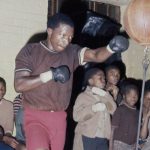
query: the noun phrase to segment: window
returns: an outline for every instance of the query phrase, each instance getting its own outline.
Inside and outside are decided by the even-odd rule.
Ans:
[[[120,6],[110,5],[112,4],[107,4],[99,2],[87,0],[79,0],[81,1],[77,0],[48,0],[48,16],[50,16],[60,11],[61,7],[62,6],[66,4],[66,9],[72,9],[68,7],[71,7],[71,2],[72,4],[72,8],[75,9],[74,7],[79,7],[76,5],[83,2],[86,3],[87,9],[91,10],[95,12],[99,13],[103,15],[105,15],[111,18],[119,23],[120,23]]]

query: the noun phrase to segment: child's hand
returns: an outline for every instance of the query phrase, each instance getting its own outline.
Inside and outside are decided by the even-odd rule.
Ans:
[[[113,85],[110,85],[106,87],[106,90],[109,91],[112,96],[113,96],[114,100],[118,99],[117,98],[118,92],[119,92],[119,88],[117,86]]]
[[[15,149],[19,143],[15,140],[17,139],[12,138],[14,137],[4,136],[3,139],[4,142],[10,146]]]

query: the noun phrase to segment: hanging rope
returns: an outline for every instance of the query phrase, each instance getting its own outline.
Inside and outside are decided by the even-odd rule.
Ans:
[[[145,87],[146,75],[147,71],[150,61],[148,57],[149,51],[150,51],[149,47],[146,47],[144,50],[144,57],[142,62],[143,66],[143,75],[142,90],[140,102],[140,110],[139,115],[138,126],[138,130],[136,144],[136,150],[138,150],[139,143],[138,145],[139,142],[139,140],[141,125],[141,120],[142,116],[143,104],[144,91]]]

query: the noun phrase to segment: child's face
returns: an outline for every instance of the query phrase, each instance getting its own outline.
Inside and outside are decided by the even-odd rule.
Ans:
[[[104,89],[102,88],[104,88],[106,83],[105,82],[105,76],[103,71],[99,71],[89,79],[89,83],[90,85],[96,87]]]
[[[0,101],[2,99],[5,94],[6,90],[4,84],[0,82]]]
[[[120,71],[117,69],[113,68],[111,69],[106,72],[106,79],[108,84],[118,85],[116,84],[119,82],[120,78]]]
[[[135,106],[136,102],[137,104],[138,98],[138,94],[136,90],[132,89],[124,95],[124,99],[127,104],[132,107]]]
[[[144,99],[143,104],[144,107],[150,109],[150,92],[146,92],[144,95]]]

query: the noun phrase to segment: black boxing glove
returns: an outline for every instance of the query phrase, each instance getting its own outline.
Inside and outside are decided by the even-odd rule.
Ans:
[[[70,76],[70,71],[68,67],[69,66],[64,65],[62,66],[56,67],[58,68],[51,67],[49,71],[45,72],[40,74],[40,80],[44,83],[45,83],[51,80],[55,80],[56,82],[58,81],[62,83],[64,83],[69,80]]]
[[[70,76],[70,71],[68,67],[69,66],[64,65],[62,66],[60,66],[56,68],[52,67],[51,67],[49,71],[41,73],[40,76],[40,80],[44,83],[45,83],[51,80],[55,80],[56,82],[58,81],[62,83],[64,83],[69,80]]]
[[[64,65],[62,66],[60,66],[56,68],[51,67],[50,70],[51,70],[53,75],[53,79],[57,82],[58,81],[62,83],[64,83],[70,79],[70,71],[68,67],[69,66]]]
[[[118,36],[120,35],[116,36],[111,40],[107,46],[107,50],[112,53],[119,53],[123,52],[127,50],[129,46],[129,42],[128,39],[122,36]]]

